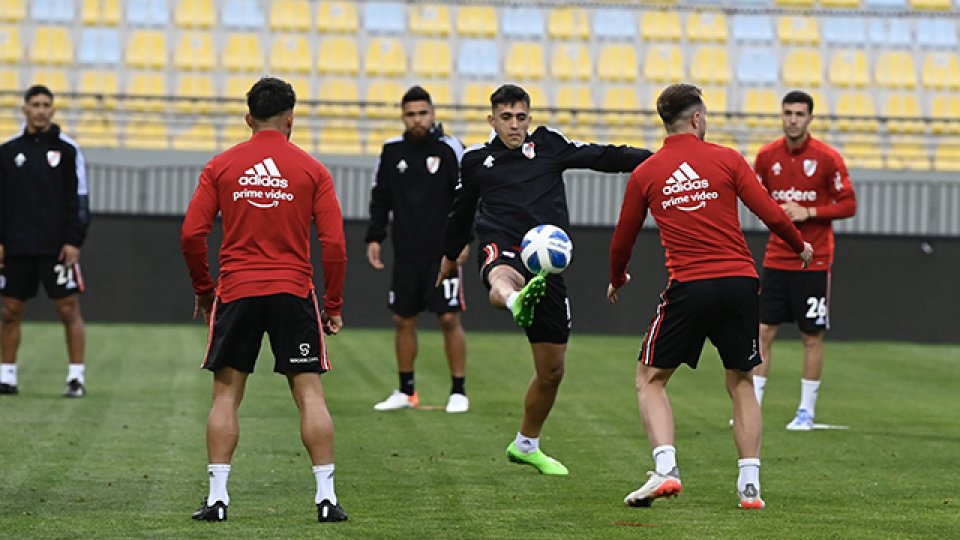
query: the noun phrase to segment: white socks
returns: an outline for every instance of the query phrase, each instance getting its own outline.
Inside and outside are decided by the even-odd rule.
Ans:
[[[507,310],[512,310],[513,306],[515,303],[519,295],[519,291],[514,291],[506,298],[505,306]]]
[[[759,492],[760,488],[759,476],[760,462],[760,458],[746,458],[738,460],[739,476],[738,475],[737,486],[738,492],[743,492],[747,484],[753,484]]]
[[[799,408],[807,410],[811,417],[815,416],[815,409],[820,382],[819,380],[807,380],[801,378],[801,396]]]
[[[0,365],[0,383],[2,383],[17,386],[17,364],[9,364],[5,363]]]
[[[671,472],[677,467],[676,460],[676,450],[674,446],[670,445],[662,445],[653,449],[652,454],[655,461],[655,470],[657,474],[665,475]]]
[[[335,466],[332,464],[319,465],[313,466],[312,469],[317,481],[317,491],[315,501],[318,504],[324,500],[328,500],[333,504],[337,504],[337,498],[334,489],[334,472]]]
[[[74,364],[70,363],[72,364],[68,364],[68,375],[66,381],[68,382],[72,380],[78,380],[81,384],[85,384],[84,376],[85,370],[85,364]]]
[[[515,440],[515,447],[523,453],[530,453],[539,449],[539,437],[534,438],[525,436],[518,431]]]
[[[227,493],[227,482],[231,467],[230,464],[208,464],[209,490],[206,505],[211,506],[217,501],[222,501],[225,505],[229,505],[229,496]]]
[[[758,404],[762,404],[763,395],[766,383],[767,383],[767,377],[765,377],[754,375],[753,378],[753,382],[755,394]]]

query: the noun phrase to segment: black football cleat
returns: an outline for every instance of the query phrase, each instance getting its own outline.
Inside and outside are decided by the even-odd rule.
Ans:
[[[14,384],[0,383],[0,394],[13,395],[18,394],[18,387]]]
[[[192,519],[200,521],[215,522],[220,522],[228,520],[227,507],[228,506],[221,501],[217,501],[211,506],[207,506],[207,501],[204,499],[200,508],[192,514]]]
[[[318,516],[318,521],[322,523],[327,522],[338,522],[345,521],[349,518],[347,514],[339,504],[332,504],[329,499],[325,499],[317,504]]]
[[[79,398],[84,397],[86,393],[84,385],[77,379],[71,379],[67,384],[66,390],[63,397],[70,398]]]

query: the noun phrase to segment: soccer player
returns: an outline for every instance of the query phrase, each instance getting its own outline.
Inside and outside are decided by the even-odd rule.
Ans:
[[[792,431],[808,431],[813,429],[816,404],[824,361],[823,343],[825,330],[829,329],[830,275],[834,254],[833,220],[852,217],[856,211],[856,197],[843,159],[834,149],[810,135],[809,126],[813,118],[814,103],[811,96],[801,91],[792,91],[783,96],[781,113],[784,136],[762,147],[756,157],[755,171],[773,198],[797,225],[804,237],[813,244],[816,256],[806,269],[796,267],[791,249],[777,235],[770,235],[762,267],[760,306],[760,334],[761,354],[764,360],[754,371],[754,385],[758,403],[762,400],[772,357],[772,347],[780,323],[796,321],[803,346],[803,366],[800,403],[795,417],[785,428]]]
[[[539,224],[551,224],[568,229],[569,218],[562,174],[566,169],[583,168],[606,172],[629,172],[651,154],[648,150],[624,146],[589,144],[566,139],[560,132],[540,125],[531,133],[530,95],[520,86],[505,83],[490,96],[492,111],[487,121],[496,133],[489,142],[469,147],[464,154],[461,166],[461,181],[448,222],[443,258],[437,282],[457,269],[456,259],[467,242],[474,222],[482,251],[478,254],[481,275],[492,305],[509,311],[517,324],[524,327],[532,352],[535,371],[525,397],[523,419],[518,433],[506,451],[509,461],[533,466],[543,474],[567,475],[567,467],[540,451],[539,441],[542,428],[552,408],[563,376],[566,347],[570,332],[570,308],[563,279],[560,275],[534,276],[526,270],[519,257],[521,239],[529,229]]]
[[[78,398],[85,396],[85,325],[80,311],[79,293],[85,289],[79,263],[80,248],[85,238],[89,217],[84,156],[77,144],[52,121],[55,111],[53,94],[47,86],[35,85],[25,91],[22,109],[25,119],[24,131],[0,146],[0,266],[4,274],[0,277],[0,293],[2,297],[2,327],[0,331],[0,394],[18,394],[17,355],[21,340],[21,321],[27,301],[36,295],[42,282],[64,326],[68,363],[65,397]]]
[[[438,315],[451,379],[451,388],[445,411],[449,413],[467,412],[470,404],[465,392],[466,345],[459,312],[464,308],[460,267],[468,252],[467,246],[459,256],[457,273],[444,279],[440,288],[434,287],[434,280],[437,275],[447,218],[459,178],[459,161],[463,151],[463,145],[455,138],[444,134],[441,126],[435,123],[434,109],[429,93],[420,86],[412,86],[401,98],[401,117],[405,130],[402,136],[389,139],[383,146],[370,201],[370,221],[366,236],[368,262],[377,270],[385,268],[381,258],[381,245],[386,236],[391,212],[394,255],[392,281],[388,299],[396,330],[395,346],[400,388],[374,406],[375,410],[384,411],[417,407],[419,403],[414,381],[414,365],[418,349],[415,318],[426,309]]]
[[[207,423],[209,493],[192,519],[207,521],[226,521],[229,502],[227,481],[239,436],[238,412],[248,375],[253,372],[264,332],[268,333],[275,358],[274,371],[285,375],[300,414],[300,434],[310,457],[317,486],[315,499],[319,522],[336,522],[348,519],[334,492],[333,423],[325,403],[320,374],[331,369],[322,333],[335,334],[342,328],[341,309],[346,253],[341,210],[328,169],[289,141],[294,118],[295,93],[291,86],[282,80],[266,77],[255,83],[248,93],[246,123],[253,129],[252,137],[215,157],[204,167],[181,229],[181,243],[195,292],[195,316],[202,315],[209,326],[209,341],[202,367],[213,372],[213,397]],[[313,269],[310,260],[310,221],[315,222],[321,244],[325,294],[321,312],[312,281]],[[220,253],[219,283],[215,285],[207,265],[207,237],[218,213],[222,215],[223,237]]]
[[[618,290],[630,280],[627,269],[633,246],[649,209],[659,227],[670,280],[641,345],[636,380],[640,413],[653,453],[655,468],[645,485],[626,496],[625,503],[631,506],[649,506],[656,497],[676,496],[682,488],[676,458],[674,420],[665,386],[677,368],[684,363],[695,369],[706,337],[718,350],[726,370],[726,386],[733,403],[733,433],[739,456],[737,490],[742,508],[762,508],[759,477],[761,434],[761,414],[752,389],[751,369],[762,361],[757,343],[759,282],[753,260],[739,226],[738,197],[801,258],[793,260],[796,267],[809,263],[814,253],[785,213],[769,197],[746,162],[737,151],[703,141],[708,123],[700,89],[687,83],[668,86],[657,99],[657,109],[668,133],[660,150],[632,172],[610,248],[610,281],[607,294],[610,303],[618,302]]]

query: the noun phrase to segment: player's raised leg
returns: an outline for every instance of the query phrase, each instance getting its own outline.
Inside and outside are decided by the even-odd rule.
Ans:
[[[509,310],[518,325],[524,327],[530,326],[533,321],[535,307],[544,296],[546,292],[546,279],[544,275],[536,275],[527,282],[517,270],[506,265],[500,265],[490,270],[488,278],[490,285],[489,299],[493,306]]]
[[[568,469],[558,461],[544,454],[539,447],[539,440],[542,429],[556,399],[564,373],[564,361],[566,344],[539,342],[531,344],[534,360],[535,372],[528,386],[524,404],[524,414],[520,430],[517,434],[515,441],[508,446],[507,451],[508,458],[513,462],[532,465],[543,474],[554,475],[568,475]]]
[[[662,369],[638,363],[636,378],[636,385],[640,415],[651,446],[656,469],[647,473],[649,477],[645,484],[625,497],[624,504],[637,507],[649,507],[656,498],[677,496],[681,490],[682,486],[676,460],[674,419],[669,399],[665,387],[675,369]]]

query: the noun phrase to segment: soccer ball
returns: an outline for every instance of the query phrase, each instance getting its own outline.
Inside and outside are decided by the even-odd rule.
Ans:
[[[565,270],[571,261],[573,252],[573,244],[566,232],[562,229],[556,226],[548,224],[542,224],[531,229],[524,235],[521,245],[521,258],[528,271],[537,274],[542,271],[552,274],[559,274]]]

